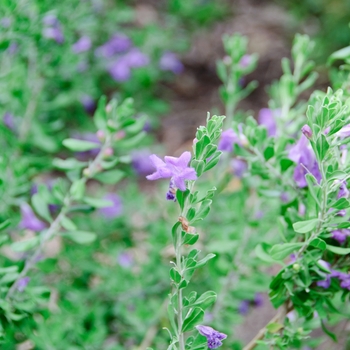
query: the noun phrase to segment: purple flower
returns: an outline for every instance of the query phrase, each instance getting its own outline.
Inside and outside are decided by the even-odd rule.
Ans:
[[[330,280],[331,276],[329,275],[328,274],[325,280],[317,281],[316,284],[317,286],[327,289],[329,288],[331,283],[331,278]]]
[[[21,220],[19,224],[19,227],[24,229],[28,229],[34,231],[39,231],[43,230],[46,226],[46,224],[42,221],[37,218],[32,209],[27,203],[22,203],[20,207],[21,211]]]
[[[186,190],[185,180],[196,180],[197,176],[195,170],[188,166],[191,159],[191,152],[184,152],[179,158],[167,156],[164,157],[165,162],[164,162],[154,154],[150,156],[151,161],[156,168],[156,171],[152,174],[145,177],[149,180],[156,180],[162,178],[172,178],[175,186],[182,191]]]
[[[7,17],[3,17],[0,21],[0,25],[4,28],[8,28],[10,27],[12,22],[11,19],[12,18]]]
[[[350,124],[346,125],[339,130],[336,134],[337,136],[342,138],[347,137],[349,137],[350,135]]]
[[[61,26],[57,18],[53,15],[48,15],[44,17],[43,21],[45,26],[43,30],[43,36],[49,39],[51,39],[55,40],[58,44],[62,44],[64,42],[64,38],[63,33],[61,29]]]
[[[161,57],[159,62],[159,66],[161,70],[166,71],[170,71],[174,73],[175,74],[179,74],[183,71],[184,67],[182,63],[177,57],[175,53],[171,52],[165,52]]]
[[[260,125],[264,125],[266,127],[268,134],[268,136],[275,136],[276,134],[276,123],[274,117],[274,113],[271,109],[267,108],[263,108],[259,111],[258,120],[258,121]]]
[[[126,268],[130,268],[133,264],[134,260],[132,254],[129,252],[125,252],[127,251],[120,253],[117,260],[120,266]]]
[[[132,48],[124,57],[124,58],[130,68],[135,68],[142,67],[149,64],[149,59],[147,55],[143,53],[137,48]]]
[[[84,108],[87,113],[93,113],[96,107],[96,103],[94,99],[90,96],[88,95],[83,95],[80,99],[80,101],[82,104]]]
[[[252,58],[251,55],[246,55],[248,54],[244,55],[241,59],[239,63],[242,68],[244,68],[248,67],[251,62]]]
[[[118,217],[122,214],[123,210],[122,202],[120,197],[116,194],[110,193],[105,196],[104,199],[111,201],[111,205],[104,207],[99,209],[99,212],[104,216],[109,219],[112,219]]]
[[[344,197],[344,198],[348,198],[349,196],[349,191],[347,187],[347,183],[346,181],[342,181],[341,186],[340,184],[339,191],[337,197],[338,199]]]
[[[254,299],[254,305],[258,307],[262,306],[264,302],[264,299],[263,294],[259,293],[256,293]]]
[[[223,333],[221,333],[208,326],[198,325],[196,328],[200,334],[206,337],[207,339],[208,348],[211,349],[215,349],[221,346],[222,344],[222,340],[226,339],[227,335]]]
[[[349,235],[350,237],[350,230],[348,229],[340,229],[332,231],[332,238],[336,240],[341,244],[343,244],[346,240]]]
[[[141,151],[136,151],[132,153],[132,165],[135,171],[138,175],[146,175],[152,172],[154,168],[149,158],[150,154],[150,152],[146,150],[139,150]]]
[[[130,66],[125,58],[126,57],[123,57],[117,60],[118,61],[113,62],[108,71],[112,78],[116,81],[121,82],[126,81],[130,78],[131,74]]]
[[[303,134],[299,141],[290,149],[289,154],[289,158],[294,162],[298,163],[294,171],[294,179],[299,187],[302,188],[307,186],[305,176],[309,171],[320,183],[321,177],[317,161],[314,154],[311,148],[309,148],[309,141]]]
[[[19,46],[16,42],[12,42],[9,46],[7,50],[7,51],[10,55],[14,55],[17,51],[19,47]]]
[[[17,289],[19,292],[23,292],[27,286],[30,280],[30,278],[26,276],[27,277],[24,277],[18,280],[17,285]]]
[[[302,133],[309,139],[313,138],[312,137],[312,131],[310,127],[308,126],[310,125],[305,124],[301,129]]]
[[[90,37],[86,36],[82,36],[77,42],[72,45],[72,51],[77,54],[87,51],[90,49],[92,44],[91,41]]]
[[[12,130],[16,129],[15,128],[15,120],[13,114],[6,112],[3,117],[3,122],[6,127]]]
[[[235,175],[239,178],[242,178],[243,175],[247,169],[247,163],[243,160],[235,158],[236,159],[232,159],[231,164],[231,168],[234,174]]]
[[[240,142],[239,138],[235,132],[234,133],[233,129],[229,129],[222,132],[220,140],[219,139],[218,150],[222,151],[231,152],[232,152],[233,148],[233,146],[235,143],[240,144]]]
[[[242,300],[239,305],[238,310],[238,312],[242,315],[246,315],[249,311],[250,305],[250,301],[248,300]]]
[[[116,34],[109,40],[104,44],[101,46],[97,48],[95,52],[97,56],[102,56],[106,58],[109,58],[117,54],[122,53],[128,50],[131,46],[131,40],[126,36],[122,34]]]
[[[171,179],[169,184],[169,188],[167,193],[166,194],[166,199],[172,201],[176,202],[176,193],[177,189],[174,183],[173,179]]]

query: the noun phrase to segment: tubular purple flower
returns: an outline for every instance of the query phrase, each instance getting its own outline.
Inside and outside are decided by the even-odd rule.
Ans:
[[[23,292],[27,286],[30,280],[30,278],[26,276],[27,277],[24,277],[18,280],[17,285],[17,289],[19,292]]]
[[[302,188],[307,186],[305,175],[309,172],[315,177],[318,182],[322,181],[321,180],[321,175],[313,150],[309,146],[309,141],[303,134],[299,141],[290,149],[289,154],[289,158],[294,162],[298,163],[294,171],[294,179],[299,187]]]
[[[276,124],[274,116],[274,112],[271,109],[267,108],[263,108],[259,110],[258,121],[260,125],[264,125],[266,127],[268,134],[268,136],[275,136],[276,134]]]
[[[123,207],[121,199],[119,196],[113,193],[109,193],[103,198],[110,201],[111,205],[104,207],[99,209],[99,212],[105,217],[109,219],[112,219],[118,217],[122,214],[123,210]]]
[[[248,67],[251,62],[252,58],[251,55],[245,54],[247,55],[244,55],[241,59],[239,63],[242,68],[244,68]]]
[[[45,38],[52,39],[58,43],[58,44],[62,44],[64,41],[64,37],[61,29],[59,25],[52,27],[47,27],[43,29],[43,35]]]
[[[308,126],[310,125],[305,124],[301,129],[302,133],[309,139],[313,138],[312,137],[312,131],[310,127]]]
[[[46,224],[42,221],[38,219],[30,206],[26,203],[22,203],[20,206],[21,214],[21,222],[19,223],[19,227],[24,229],[28,229],[37,232],[43,230],[46,226]]]
[[[250,305],[250,301],[248,300],[242,300],[239,305],[238,308],[238,310],[239,314],[244,315],[246,315],[249,311]]]
[[[123,58],[120,58],[111,65],[108,71],[111,76],[115,81],[122,82],[126,81],[130,78],[131,74],[130,66],[124,56]]]
[[[126,52],[131,46],[131,40],[126,36],[122,34],[116,34],[109,40],[104,44],[96,49],[95,54],[98,56],[102,56],[106,58],[108,58],[120,53]]]
[[[151,162],[149,158],[150,154],[151,153],[147,150],[139,150],[141,151],[136,151],[131,154],[132,160],[132,164],[133,168],[138,175],[145,175],[150,173],[153,171],[153,167]]]
[[[234,129],[229,129],[222,132],[221,137],[219,141],[218,148],[218,150],[222,151],[231,152],[233,151],[233,145],[237,143],[238,144],[240,144],[240,141],[238,135],[232,130]]]
[[[258,307],[262,306],[264,302],[264,298],[262,293],[256,293],[254,299],[254,305]]]
[[[199,325],[195,327],[201,335],[205,336],[207,339],[207,344],[209,349],[215,349],[221,346],[222,344],[222,340],[226,339],[227,335],[223,333],[221,333],[215,330],[211,327],[202,325]]]
[[[132,254],[129,252],[125,251],[121,253],[120,253],[117,260],[120,266],[126,268],[130,268],[133,264],[134,260]]]
[[[349,235],[350,237],[350,230],[348,229],[340,229],[332,231],[332,238],[336,240],[341,244],[345,243],[346,240]]]
[[[186,185],[185,180],[196,180],[197,176],[194,168],[188,167],[188,165],[191,159],[191,152],[184,152],[179,158],[167,156],[164,157],[165,162],[164,162],[154,154],[150,156],[151,161],[156,168],[156,171],[152,174],[145,177],[149,180],[156,180],[162,178],[170,178],[173,180],[174,184],[179,190],[184,191],[186,190]]]
[[[11,130],[15,130],[15,119],[12,113],[6,112],[3,117],[3,122],[5,126]]]
[[[137,68],[142,67],[149,64],[149,59],[147,55],[143,53],[137,48],[134,48],[128,52],[124,57],[125,60],[130,68]]]
[[[340,198],[348,198],[349,196],[349,191],[347,187],[347,183],[346,181],[342,181],[341,186],[340,184],[339,191],[337,196],[338,200]]]
[[[175,186],[173,179],[171,179],[169,184],[169,188],[167,193],[166,194],[166,199],[169,200],[176,202],[176,194],[177,188]]]
[[[93,113],[96,107],[96,103],[94,99],[89,95],[85,95],[85,93],[80,99],[80,101],[84,108],[87,113]]]
[[[161,57],[159,62],[159,66],[161,70],[166,71],[170,71],[174,73],[175,74],[179,74],[183,71],[184,67],[182,63],[177,57],[175,53],[171,52],[165,52]]]
[[[247,169],[247,163],[243,160],[235,158],[231,162],[231,168],[234,174],[235,175],[239,178],[243,178],[242,177]]]
[[[90,37],[86,36],[82,36],[79,40],[72,45],[72,51],[77,54],[90,50],[92,44],[91,41]]]
[[[336,134],[337,136],[342,138],[349,137],[350,135],[350,124],[343,126]]]

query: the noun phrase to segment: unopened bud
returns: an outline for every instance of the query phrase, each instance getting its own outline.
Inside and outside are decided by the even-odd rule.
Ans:
[[[110,113],[112,111],[112,107],[110,103],[108,104],[107,104],[105,109],[107,113]]]
[[[91,173],[89,168],[85,168],[83,171],[83,175],[86,177],[88,177],[92,174]]]
[[[230,56],[225,56],[222,61],[223,61],[224,64],[228,66],[232,63],[232,60]]]
[[[304,331],[302,327],[299,327],[297,330],[298,333],[301,334],[304,332]]]
[[[306,124],[301,128],[302,133],[309,139],[313,138],[312,137],[312,131],[310,127]]]
[[[195,145],[198,141],[197,137],[196,139],[195,137],[193,140],[193,145]]]
[[[109,147],[105,149],[104,152],[104,156],[108,158],[108,157],[112,156],[114,152],[113,148]]]
[[[119,140],[124,138],[126,134],[125,131],[121,130],[122,131],[118,131],[117,134],[116,132],[114,136],[115,140]]]
[[[300,268],[300,265],[298,263],[294,263],[296,264],[293,264],[293,270],[296,270],[294,271],[299,272]]]
[[[105,137],[105,133],[101,130],[98,130],[96,134],[97,138],[101,141],[104,141]]]

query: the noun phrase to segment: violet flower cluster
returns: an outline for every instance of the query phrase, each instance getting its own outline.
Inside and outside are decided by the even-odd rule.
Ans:
[[[219,347],[223,344],[222,341],[223,340],[227,338],[227,334],[221,333],[217,331],[211,327],[202,325],[197,325],[196,328],[200,334],[206,337],[207,339],[207,344],[209,349],[215,349]]]
[[[346,289],[350,291],[350,274],[335,270],[332,269],[330,273],[327,276],[325,280],[317,281],[317,286],[327,289],[330,287],[331,283],[331,278],[338,278],[339,282],[340,282],[340,286],[342,289]]]
[[[321,180],[321,175],[317,161],[314,153],[309,144],[309,141],[304,134],[300,139],[289,151],[289,158],[297,164],[296,168],[295,168],[293,177],[298,187],[303,188],[307,186],[307,182],[305,176],[307,173],[311,173],[316,179],[319,183]]]
[[[188,166],[191,159],[191,152],[185,152],[178,158],[169,156],[165,156],[163,161],[158,157],[154,154],[149,157],[156,170],[153,174],[146,176],[147,180],[157,180],[163,178],[170,178],[170,183],[169,190],[167,194],[167,200],[175,200],[175,195],[177,188],[181,191],[186,191],[186,180],[196,180],[197,178],[196,172],[194,168]]]
[[[115,34],[111,39],[101,46],[97,48],[95,52],[96,56],[103,57],[109,61],[109,66],[108,71],[111,76],[115,81],[122,82],[129,80],[131,73],[131,69],[145,66],[149,64],[149,57],[145,54],[141,52],[138,48],[132,47],[132,43],[130,39],[126,36],[122,34]]]
[[[64,38],[60,23],[56,16],[49,14],[44,17],[43,20],[44,27],[43,32],[43,36],[46,38],[56,41],[56,43],[61,44],[64,42]]]

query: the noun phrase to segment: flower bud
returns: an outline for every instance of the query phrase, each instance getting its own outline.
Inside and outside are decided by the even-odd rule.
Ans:
[[[112,107],[111,104],[107,104],[105,109],[107,113],[110,113],[112,111]]]
[[[302,133],[309,139],[313,138],[312,137],[312,131],[310,127],[306,124],[301,128]]]
[[[112,156],[114,152],[113,148],[109,147],[105,149],[104,152],[104,157],[105,157],[107,158]]]
[[[98,130],[96,134],[97,137],[102,143],[105,139],[105,134],[102,130]]]
[[[223,61],[224,64],[228,66],[232,64],[232,60],[230,56],[225,56],[222,61]]]
[[[89,168],[85,168],[83,171],[83,175],[86,177],[88,177],[92,174],[91,173]]]
[[[293,270],[295,270],[297,272],[301,271],[300,270],[300,265],[298,263],[294,263],[293,266]]]

